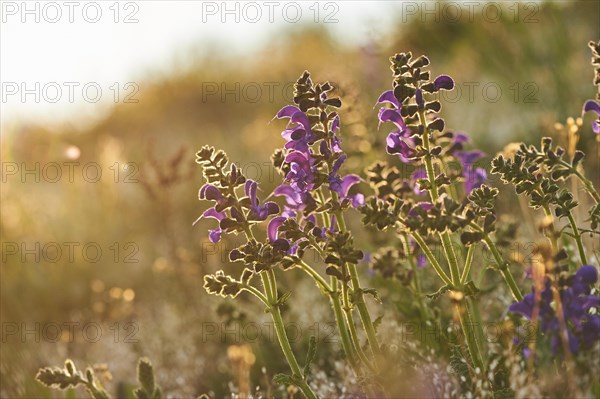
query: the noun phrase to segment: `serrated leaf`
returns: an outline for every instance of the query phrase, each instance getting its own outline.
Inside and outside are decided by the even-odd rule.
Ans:
[[[304,378],[306,379],[307,377],[311,372],[311,365],[314,360],[316,356],[317,350],[316,343],[316,339],[313,335],[312,337],[311,335],[308,348],[307,356],[305,364],[303,371]]]

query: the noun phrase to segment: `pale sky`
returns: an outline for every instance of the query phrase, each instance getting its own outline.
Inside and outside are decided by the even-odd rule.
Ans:
[[[342,40],[360,44],[386,31],[392,23],[398,23],[397,16],[411,12],[401,2],[383,1],[309,1],[287,2],[281,1],[235,2],[138,0],[134,1],[30,1],[0,1],[1,20],[0,37],[1,122],[3,126],[16,120],[34,121],[44,123],[69,123],[81,119],[97,117],[116,99],[121,99],[135,90],[135,84],[151,73],[161,73],[173,65],[185,63],[189,54],[220,46],[239,52],[250,52],[283,29],[294,29],[302,25],[320,23],[330,27],[334,35]]]

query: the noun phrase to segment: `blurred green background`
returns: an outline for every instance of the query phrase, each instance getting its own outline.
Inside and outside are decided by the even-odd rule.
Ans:
[[[244,296],[234,303],[207,295],[202,287],[202,276],[223,267],[228,270],[239,268],[224,261],[231,243],[225,240],[216,247],[208,242],[206,229],[214,225],[207,221],[191,227],[204,208],[197,200],[197,189],[203,184],[200,167],[194,163],[194,154],[205,143],[225,150],[250,178],[261,181],[265,194],[281,181],[268,164],[272,151],[284,143],[279,134],[284,127],[282,121],[269,122],[280,107],[291,101],[291,85],[306,68],[317,82],[332,81],[344,103],[341,111],[343,146],[351,155],[346,170],[360,173],[371,161],[384,157],[386,129],[377,130],[377,114],[372,108],[379,94],[392,86],[388,58],[396,52],[408,51],[429,56],[434,75],[445,73],[455,78],[459,89],[442,98],[447,129],[469,132],[476,146],[492,156],[510,141],[537,143],[542,135],[555,135],[554,124],[579,115],[584,100],[595,96],[587,42],[599,38],[599,1],[534,2],[537,11],[527,20],[528,10],[521,4],[517,22],[504,2],[502,18],[494,23],[475,13],[473,22],[463,17],[456,23],[443,18],[436,22],[418,15],[398,24],[382,38],[360,48],[337,42],[324,25],[306,24],[287,28],[250,56],[234,56],[224,48],[199,57],[187,67],[141,82],[136,104],[115,104],[101,120],[86,128],[44,125],[32,120],[11,121],[2,130],[2,233],[1,300],[2,345],[0,391],[2,398],[31,397],[62,397],[41,387],[33,380],[38,367],[59,364],[69,356],[80,366],[106,363],[113,377],[104,380],[112,393],[122,392],[135,381],[134,366],[139,356],[148,356],[157,367],[159,384],[176,398],[212,391],[219,398],[234,389],[238,372],[226,349],[244,341],[235,337],[207,336],[207,325],[229,323],[235,332],[236,320],[269,321],[259,305]],[[284,286],[293,287],[294,301],[287,317],[305,326],[331,319],[326,302],[297,272],[285,273]],[[269,377],[285,368],[275,342],[263,337],[250,344],[255,361],[251,369],[251,384],[267,389]],[[580,147],[588,152],[586,168],[597,184],[600,170],[598,147],[587,120],[581,130]],[[366,233],[358,246],[370,252],[376,248]],[[503,196],[502,209],[511,209],[515,204],[511,196]],[[55,175],[53,163],[59,164],[63,174],[59,182],[51,182]],[[337,351],[336,345],[324,343],[322,351]],[[97,246],[103,251],[97,262],[92,262]],[[305,304],[311,312],[294,307],[294,302]],[[58,337],[52,323],[62,326],[62,335]],[[39,163],[39,173],[24,174]],[[68,243],[74,243],[73,258],[69,258]],[[79,323],[71,331],[62,323]],[[95,170],[101,170],[102,177],[95,183]],[[279,81],[270,97],[268,86]],[[69,161],[73,167],[72,180],[68,175]],[[322,370],[336,368],[323,362]],[[99,326],[102,336],[94,341]],[[63,252],[57,255],[55,242]],[[236,91],[226,95],[223,88]]]

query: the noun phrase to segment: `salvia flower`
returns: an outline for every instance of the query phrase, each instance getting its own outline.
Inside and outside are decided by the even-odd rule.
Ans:
[[[590,309],[600,307],[600,297],[591,294],[591,287],[598,281],[598,273],[595,267],[590,265],[585,265],[579,269],[566,286],[560,287],[560,298],[565,322],[567,326],[568,344],[570,352],[575,353],[582,349],[592,347],[596,341],[600,340],[600,316],[596,314],[591,314]],[[552,285],[549,279],[546,279],[544,288],[540,295],[539,312],[539,319],[541,331],[550,338],[551,348],[555,354],[561,345],[561,324],[555,310],[556,306],[552,292]],[[508,311],[520,314],[530,320],[532,319],[535,305],[535,287],[533,292],[526,295],[522,301],[513,303]]]
[[[302,192],[311,191],[314,180],[313,162],[311,156],[304,153],[296,151],[293,151],[286,156],[285,160],[290,166],[290,170],[285,179],[289,181],[292,188],[297,191]]]
[[[597,117],[597,119],[596,120],[592,122],[592,129],[596,134],[600,134],[600,105],[597,101],[593,100],[589,100],[584,103],[583,111],[582,109],[582,115],[588,112],[592,112],[596,113]]]
[[[245,184],[245,192],[247,197],[249,201],[249,207],[250,209],[247,220],[252,221],[261,221],[266,220],[269,215],[279,214],[279,207],[276,203],[272,202],[267,202],[263,205],[261,205],[257,197],[257,183],[249,179]]]
[[[465,176],[465,193],[468,195],[472,190],[481,186],[486,181],[487,174],[484,168],[474,166],[476,165],[474,164],[486,154],[478,150],[468,151],[464,151],[455,151],[454,155],[460,163],[462,167],[464,178]]]

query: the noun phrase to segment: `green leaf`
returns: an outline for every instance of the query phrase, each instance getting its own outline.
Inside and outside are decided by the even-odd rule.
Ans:
[[[273,383],[276,384],[293,385],[293,381],[291,376],[286,374],[280,373],[279,373],[273,376]]]
[[[316,340],[315,336],[311,336],[310,339],[309,344],[306,361],[305,364],[303,371],[304,378],[306,379],[307,377],[311,372],[311,365],[315,358],[317,353]]]

